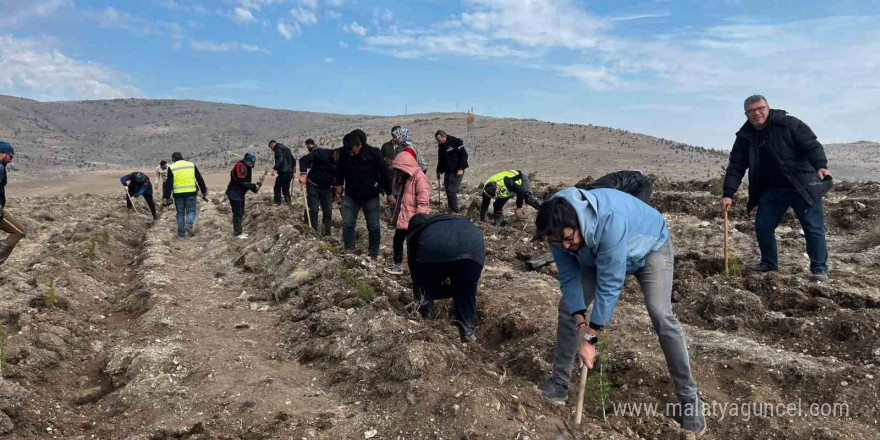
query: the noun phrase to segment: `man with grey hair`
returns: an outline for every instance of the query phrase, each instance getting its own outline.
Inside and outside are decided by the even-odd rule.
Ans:
[[[831,187],[831,177],[823,147],[813,132],[805,123],[781,110],[771,109],[763,95],[753,95],[745,100],[744,108],[747,121],[736,134],[723,185],[722,209],[726,211],[732,206],[734,196],[747,169],[749,176],[747,210],[757,207],[755,219],[755,231],[761,254],[761,262],[747,269],[754,272],[769,272],[778,270],[777,244],[774,232],[788,208],[792,208],[803,228],[807,252],[810,259],[811,281],[828,282],[827,251],[822,197]]]

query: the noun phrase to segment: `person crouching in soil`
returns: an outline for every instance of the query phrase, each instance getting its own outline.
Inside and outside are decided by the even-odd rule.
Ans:
[[[452,298],[455,317],[463,342],[475,342],[476,308],[476,295],[480,277],[485,263],[485,249],[483,233],[470,220],[452,215],[443,215],[431,217],[425,214],[417,214],[410,219],[408,227],[407,242],[408,265],[413,283],[414,301],[421,315],[426,318],[432,316],[434,299]]]

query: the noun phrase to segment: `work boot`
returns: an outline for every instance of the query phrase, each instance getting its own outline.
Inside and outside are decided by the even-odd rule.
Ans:
[[[476,341],[476,338],[475,334],[471,332],[471,333],[462,334],[461,337],[461,341],[465,343],[472,343]]]
[[[746,268],[747,272],[759,273],[770,272],[776,271],[778,269],[773,268],[763,263],[762,263],[755,265],[751,265]]]
[[[384,269],[385,272],[394,275],[402,275],[403,271],[399,264],[395,263],[390,267]]]
[[[190,237],[196,236],[195,235],[194,230],[192,226],[185,226],[184,230],[186,235]]]
[[[4,242],[0,242],[0,265],[4,264],[5,262],[11,254],[14,248],[15,247]]]
[[[707,430],[707,426],[702,403],[698,396],[696,396],[691,400],[682,402],[682,420],[681,425],[682,429],[695,433],[698,435],[703,435]]]
[[[540,386],[542,397],[552,402],[552,403],[561,404],[565,403],[568,397],[568,386],[558,379],[551,377]]]
[[[810,280],[814,282],[822,282],[826,283],[829,282],[829,278],[827,272],[821,271],[813,271],[810,277]]]

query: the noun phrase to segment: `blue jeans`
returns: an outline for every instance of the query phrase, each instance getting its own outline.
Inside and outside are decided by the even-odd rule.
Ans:
[[[369,240],[369,257],[377,257],[379,253],[381,235],[380,220],[380,205],[379,198],[375,197],[367,200],[359,201],[344,195],[342,209],[344,250],[349,251],[354,251],[356,246],[356,240],[355,227],[358,214],[361,209],[363,209],[367,227]]]
[[[196,219],[197,205],[197,193],[192,193],[191,195],[175,196],[174,199],[177,215],[178,230],[177,233],[179,237],[183,237],[185,234],[184,228],[187,227],[192,228]]]
[[[689,401],[697,396],[697,386],[694,380],[689,361],[689,355],[683,331],[672,310],[671,299],[673,283],[674,254],[673,241],[670,237],[661,248],[647,255],[645,265],[634,274],[640,284],[645,301],[648,314],[659,340],[674,387],[677,397],[682,401]],[[565,302],[561,298],[558,309],[557,341],[553,357],[553,381],[567,388],[571,380],[572,369],[580,342],[574,319],[566,308]],[[585,304],[589,307],[595,297],[597,268],[593,267],[583,267],[581,275]]]
[[[761,263],[772,269],[778,269],[777,244],[775,234],[775,230],[779,225],[783,216],[789,207],[792,208],[802,227],[805,236],[807,253],[810,259],[810,270],[814,273],[818,272],[827,273],[827,260],[828,256],[825,233],[825,222],[822,199],[812,207],[799,195],[791,188],[766,188],[761,194],[755,219],[755,231],[761,254]]]

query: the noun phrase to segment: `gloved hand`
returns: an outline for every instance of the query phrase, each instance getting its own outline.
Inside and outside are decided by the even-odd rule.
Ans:
[[[164,199],[163,202],[163,206],[169,206],[173,203],[171,199]]]
[[[262,187],[263,183],[264,182],[257,182],[256,185],[257,190],[258,190]]]

